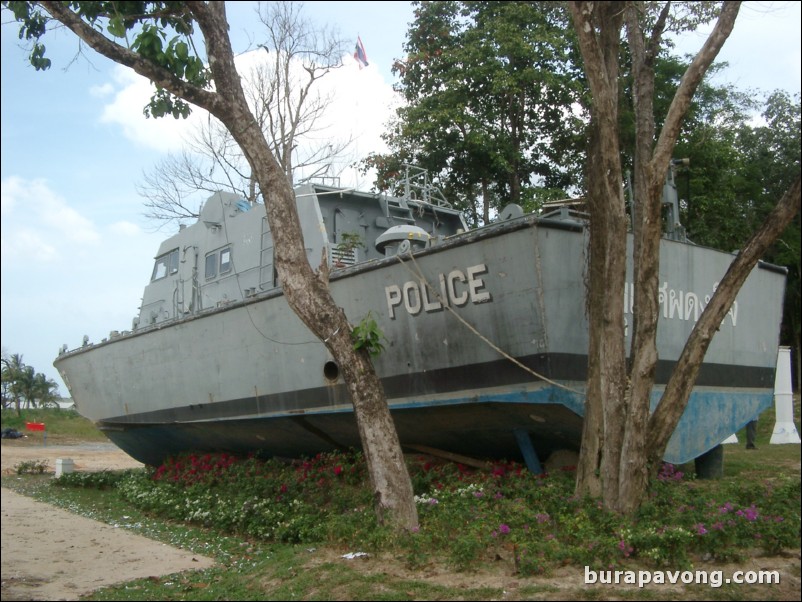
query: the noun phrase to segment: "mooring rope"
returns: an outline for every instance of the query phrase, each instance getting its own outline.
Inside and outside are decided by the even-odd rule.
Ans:
[[[440,302],[442,306],[446,309],[474,334],[481,340],[502,356],[534,377],[554,386],[576,394],[584,396],[584,393],[553,380],[539,373],[525,365],[517,359],[506,352],[482,334],[471,324],[451,308],[442,298],[438,292],[430,284],[428,280],[423,274],[410,249],[409,256],[417,271],[417,275],[404,261],[400,254],[395,256],[404,268],[408,270],[412,275],[417,277]]]

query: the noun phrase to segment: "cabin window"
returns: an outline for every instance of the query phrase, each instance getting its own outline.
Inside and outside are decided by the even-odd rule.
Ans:
[[[205,264],[205,278],[208,280],[227,273],[231,271],[232,267],[232,260],[231,247],[229,246],[206,255]]]
[[[207,280],[217,277],[217,253],[215,252],[207,255],[205,261],[205,277]]]
[[[175,249],[170,252],[156,258],[156,260],[152,275],[152,281],[158,280],[170,275],[174,274],[178,271],[179,259],[179,253],[178,249]]]
[[[230,247],[226,247],[220,251],[219,273],[222,275],[230,271],[232,267],[231,258],[231,251]]]

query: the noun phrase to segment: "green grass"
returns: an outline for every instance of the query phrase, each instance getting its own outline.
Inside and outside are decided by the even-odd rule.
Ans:
[[[4,476],[1,485],[69,510],[218,560],[212,569],[134,581],[97,591],[89,600],[338,600],[639,599],[787,599],[789,589],[761,586],[687,587],[682,589],[585,587],[582,583],[584,565],[598,568],[668,570],[699,568],[713,570],[728,562],[742,563],[747,569],[772,567],[771,555],[790,550],[798,556],[800,545],[800,445],[768,445],[775,417],[769,410],[760,417],[756,451],[745,450],[745,433],[739,433],[740,444],[725,446],[724,477],[716,480],[674,479],[654,482],[650,497],[636,517],[625,519],[602,511],[594,501],[573,498],[573,472],[563,472],[538,479],[516,464],[499,464],[491,474],[419,456],[408,457],[422,525],[418,532],[399,536],[375,523],[363,460],[359,454],[328,454],[293,463],[213,456],[183,457],[155,471],[143,470],[99,473],[74,473],[57,480],[47,475]],[[83,419],[51,410],[26,420],[44,421],[66,440],[79,438]],[[369,557],[346,561],[340,556],[353,550],[369,553]],[[792,576],[799,580],[799,562]],[[693,465],[678,468],[692,473]]]
[[[2,409],[2,428],[13,428],[29,435],[31,439],[42,437],[43,433],[26,431],[26,422],[33,422],[45,423],[48,441],[52,443],[79,441],[108,441],[107,437],[91,422],[74,410],[50,409],[23,409],[19,416],[14,409]]]

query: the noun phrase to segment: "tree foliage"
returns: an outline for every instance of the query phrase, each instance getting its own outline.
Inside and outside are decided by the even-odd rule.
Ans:
[[[727,88],[703,88],[704,94],[678,142],[676,155],[689,158],[689,166],[680,174],[683,220],[689,236],[695,243],[732,252],[741,248],[799,174],[802,139],[800,124],[801,107],[799,93],[793,97],[782,91],[774,91],[764,98],[758,93],[741,92]],[[763,260],[788,268],[783,317],[782,343],[800,350],[800,316],[802,312],[800,296],[800,219],[798,214],[778,239],[769,249]],[[753,119],[756,108],[761,110],[760,119]]]
[[[21,354],[13,354],[0,360],[2,367],[2,391],[3,397],[2,402],[3,408],[13,405],[18,413],[22,407],[36,407],[57,406],[58,392],[58,384],[53,380],[46,377],[43,373],[39,373],[31,366],[25,364]]]
[[[478,223],[490,220],[490,212],[512,202],[533,208],[537,201],[562,194],[577,183],[577,161],[583,129],[580,118],[582,76],[576,63],[566,15],[556,2],[415,2],[415,21],[410,25],[405,46],[406,58],[395,63],[394,72],[401,78],[397,88],[406,102],[385,137],[392,153],[370,156],[367,164],[378,169],[377,187],[388,189],[406,162],[428,169],[437,185]]]

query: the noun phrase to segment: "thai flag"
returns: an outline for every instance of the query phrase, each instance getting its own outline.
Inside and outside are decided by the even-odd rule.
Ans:
[[[354,57],[359,65],[360,69],[369,65],[366,53],[360,37],[359,36],[355,48]]]

